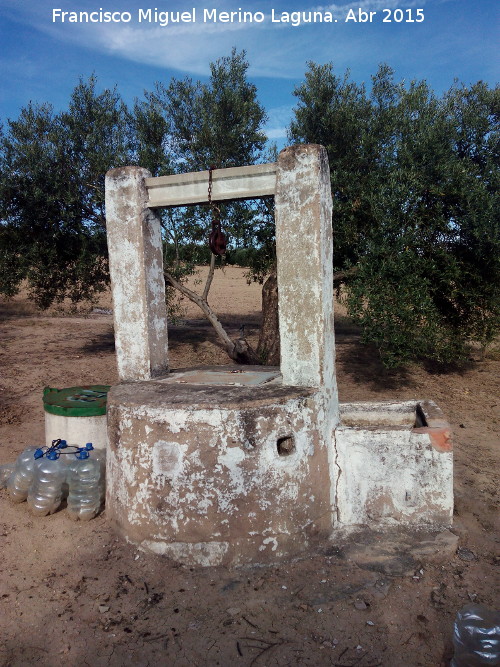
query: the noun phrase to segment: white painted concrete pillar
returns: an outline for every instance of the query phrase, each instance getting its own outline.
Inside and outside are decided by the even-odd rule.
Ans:
[[[277,275],[279,295],[279,314],[281,353],[281,370],[284,385],[316,387],[323,388],[336,397],[334,322],[333,305],[332,216],[331,187],[327,154],[324,148],[318,145],[298,145],[283,149],[278,158],[275,206],[277,261]]]
[[[116,354],[120,381],[146,380],[168,371],[168,340],[160,217],[148,207],[148,194],[144,179],[150,177],[150,173],[145,169],[138,167],[124,167],[111,170],[106,175],[106,212],[109,261],[113,298]]]

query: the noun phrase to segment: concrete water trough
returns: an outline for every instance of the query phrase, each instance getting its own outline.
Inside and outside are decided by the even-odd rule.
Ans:
[[[340,421],[335,434],[339,474],[337,488],[337,517],[339,526],[368,526],[376,529],[398,525],[433,528],[450,526],[452,522],[453,502],[453,458],[449,424],[436,404],[427,400],[396,402],[364,402],[340,404]]]

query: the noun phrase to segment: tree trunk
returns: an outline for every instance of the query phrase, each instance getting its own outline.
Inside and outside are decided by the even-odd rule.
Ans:
[[[279,330],[278,307],[278,289],[276,267],[274,267],[264,284],[262,291],[262,322],[257,349],[257,354],[261,364],[280,366],[280,343]]]
[[[274,267],[264,284],[262,292],[262,322],[257,349],[257,354],[261,364],[279,366],[280,364],[280,343],[278,309],[278,288],[276,267]],[[356,274],[357,267],[352,268],[334,274],[334,286],[337,287]]]

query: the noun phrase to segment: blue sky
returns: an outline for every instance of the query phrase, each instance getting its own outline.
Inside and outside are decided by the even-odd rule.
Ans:
[[[340,1],[335,4],[278,0],[265,3],[259,0],[216,0],[200,4],[195,0],[152,0],[74,0],[0,0],[0,121],[17,117],[21,108],[29,102],[51,102],[56,109],[64,108],[80,76],[97,75],[100,87],[116,86],[128,104],[154,86],[155,82],[188,76],[203,80],[209,72],[209,62],[230,53],[232,47],[246,50],[250,65],[249,78],[258,86],[259,98],[270,115],[266,131],[281,146],[286,143],[285,130],[296,102],[292,94],[294,87],[303,80],[307,61],[319,63],[332,62],[340,75],[349,67],[353,80],[369,82],[379,63],[385,62],[395,68],[397,80],[426,79],[438,94],[450,87],[455,77],[467,84],[481,79],[494,86],[499,80],[499,33],[500,3],[496,0],[360,0],[356,3]],[[125,21],[118,23],[76,23],[53,21],[53,11],[98,11],[122,12]],[[195,22],[171,23],[166,26],[139,20],[140,10],[156,9],[165,12],[195,12]],[[203,21],[205,8],[221,13],[240,9],[263,21],[242,22]],[[333,17],[333,22],[302,23],[296,26],[277,20],[295,12],[304,12],[306,17],[310,11],[320,12],[324,18]],[[358,17],[358,10],[375,12],[372,22],[345,21],[351,8]],[[402,17],[415,22],[398,22],[393,19]]]

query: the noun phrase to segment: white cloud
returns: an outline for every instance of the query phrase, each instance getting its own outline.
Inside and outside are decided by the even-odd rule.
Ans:
[[[293,105],[283,105],[278,107],[274,107],[268,110],[268,121],[264,129],[264,130],[269,140],[286,139],[286,129],[288,126],[292,117],[293,111]]]
[[[321,62],[333,59],[341,67],[359,57],[361,53],[376,53],[382,46],[374,35],[369,35],[360,27],[356,34],[343,28],[343,20],[349,8],[360,8],[364,11],[378,11],[383,8],[416,6],[417,0],[360,0],[356,3],[337,3],[307,7],[294,7],[298,0],[290,0],[287,4],[276,0],[274,7],[284,6],[275,13],[298,11],[306,13],[310,11],[332,12],[339,24],[303,23],[295,28],[289,23],[271,23],[269,12],[264,22],[203,23],[203,5],[188,7],[186,0],[179,0],[173,11],[187,11],[196,6],[196,23],[172,23],[164,27],[154,24],[137,23],[138,10],[142,5],[136,0],[117,4],[117,0],[111,0],[103,9],[126,11],[132,13],[132,21],[126,24],[112,23],[52,23],[52,10],[45,3],[35,4],[30,0],[1,0],[10,9],[9,14],[49,34],[56,40],[79,43],[89,49],[123,58],[134,62],[176,70],[195,75],[208,75],[208,64],[223,54],[228,54],[233,46],[247,51],[253,76],[292,78],[302,74],[306,60]],[[237,10],[237,3],[212,2],[209,6],[221,11]],[[95,11],[99,4],[87,0],[77,4],[77,11]],[[75,6],[65,0],[60,0],[56,5],[65,11],[76,10]],[[257,8],[248,4],[243,9],[247,12],[256,12]],[[418,6],[423,6],[427,0],[418,0]]]
[[[277,128],[271,129],[265,128],[264,130],[266,135],[269,140],[286,139],[287,137],[286,127]]]

